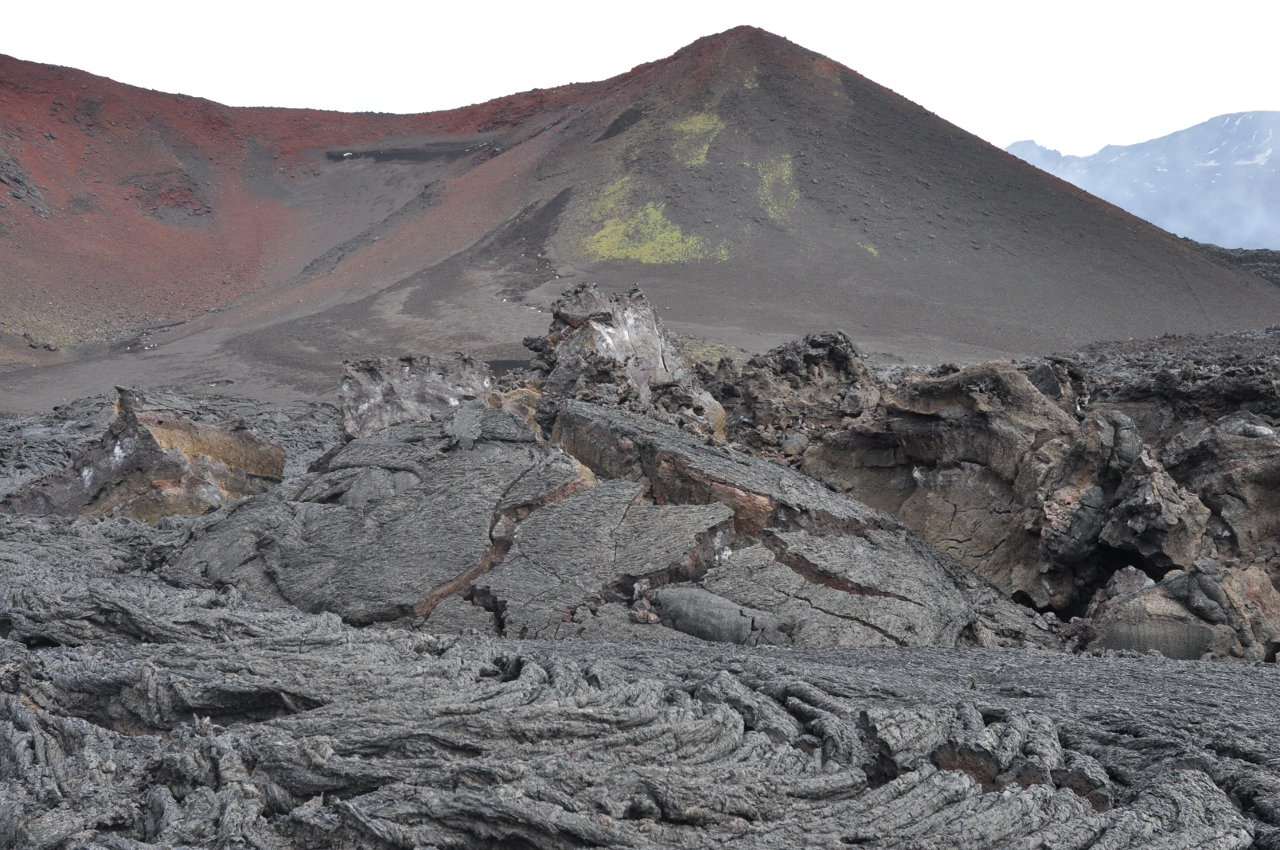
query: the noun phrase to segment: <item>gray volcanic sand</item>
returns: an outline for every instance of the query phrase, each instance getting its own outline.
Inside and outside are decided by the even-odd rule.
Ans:
[[[255,312],[251,303],[238,311],[211,315],[143,337],[142,344],[96,351],[76,361],[0,374],[0,414],[37,413],[69,400],[104,393],[114,386],[169,387],[195,392],[219,391],[262,400],[333,399],[344,359],[462,351],[483,360],[526,360],[522,338],[543,333],[550,319],[548,306],[561,292],[583,279],[598,280],[605,291],[641,286],[666,324],[678,333],[758,352],[813,331],[845,330],[873,361],[918,363],[967,362],[1018,357],[1071,349],[1098,338],[1070,309],[1075,300],[1091,295],[1087,280],[1074,293],[1054,293],[1028,281],[1026,287],[1043,293],[1042,309],[1037,315],[1015,315],[1001,308],[1001,301],[1020,300],[1007,283],[988,277],[982,300],[947,305],[944,287],[905,286],[895,291],[892,279],[877,283],[842,279],[836,269],[809,268],[803,294],[792,297],[767,263],[729,277],[722,268],[684,267],[673,271],[604,267],[592,275],[574,274],[552,280],[520,296],[504,295],[505,275],[475,264],[464,253],[355,301],[313,311],[234,326]],[[1136,293],[1129,311],[1137,331],[1162,323],[1185,328],[1195,317],[1162,314],[1163,304]],[[1118,312],[1108,331],[1126,339],[1125,312]],[[841,288],[855,289],[842,312],[833,311]],[[981,261],[968,259],[975,280],[991,272]]]

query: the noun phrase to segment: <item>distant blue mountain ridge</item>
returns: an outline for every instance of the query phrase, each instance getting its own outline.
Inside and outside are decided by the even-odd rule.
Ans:
[[[1089,156],[1068,156],[1030,141],[1015,142],[1005,150],[1024,160],[1177,235],[1229,248],[1265,248],[1280,251],[1280,111],[1261,111],[1223,115],[1169,135],[1133,145],[1109,145]]]

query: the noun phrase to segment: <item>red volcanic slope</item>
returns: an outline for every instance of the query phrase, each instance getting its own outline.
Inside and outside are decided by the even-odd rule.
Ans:
[[[358,143],[410,148],[442,140],[460,142],[496,127],[525,126],[544,108],[565,109],[582,87],[533,93],[448,112],[409,116],[227,107],[202,99],[142,90],[68,68],[38,65],[0,55],[0,180],[7,188],[0,207],[0,244],[6,258],[0,277],[5,304],[0,315],[0,334],[31,335],[65,344],[120,336],[136,327],[187,318],[299,273],[306,264],[377,213],[363,197],[345,205],[342,189],[311,191],[322,176],[315,153]],[[433,178],[441,180],[467,169],[481,154],[435,164]],[[382,206],[395,207],[404,193],[388,186]]]
[[[971,358],[1065,348],[1101,339],[1238,328],[1280,322],[1280,290],[1218,262],[1177,239],[1019,161],[831,60],[757,29],[742,26],[610,80],[520,94],[460,110],[411,116],[227,108],[207,101],[140,90],[82,73],[0,57],[0,179],[9,185],[0,212],[0,356],[11,364],[94,356],[94,380],[132,380],[149,368],[166,379],[261,381],[304,395],[327,389],[339,358],[462,349],[490,358],[519,357],[521,336],[541,330],[546,318],[525,306],[543,304],[574,280],[593,279],[610,289],[641,285],[678,330],[755,348],[804,331],[843,327],[872,351],[907,358]],[[128,338],[138,326],[192,319],[168,336],[184,339],[145,353],[46,352],[28,347],[28,338],[62,345]]]

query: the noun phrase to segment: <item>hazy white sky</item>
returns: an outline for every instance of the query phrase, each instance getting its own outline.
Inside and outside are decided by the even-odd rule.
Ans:
[[[787,0],[588,2],[468,0],[404,2],[187,2],[61,0],[9,5],[0,32],[0,51],[24,59],[67,65],[147,88],[200,96],[231,105],[295,106],[356,111],[420,112],[459,106],[538,87],[603,79],[672,53],[697,38],[742,24],[759,26],[837,60],[1000,147],[1027,137],[1066,153],[1087,154],[1108,143],[1126,144],[1153,138],[1228,112],[1280,109],[1280,81],[1273,44],[1280,29],[1279,0],[1240,0],[1214,4],[1121,0],[1048,3],[1037,0],[953,0],[949,2],[898,0]]]

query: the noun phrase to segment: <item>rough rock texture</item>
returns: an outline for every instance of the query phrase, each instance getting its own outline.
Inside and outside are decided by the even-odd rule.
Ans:
[[[250,599],[336,613],[351,624],[424,617],[428,628],[445,630],[481,628],[514,637],[580,638],[601,630],[673,640],[679,634],[717,642],[816,645],[1057,645],[1046,624],[925,544],[895,521],[782,466],[712,446],[669,425],[583,402],[563,401],[554,430],[556,446],[536,441],[527,423],[504,410],[462,405],[446,418],[398,426],[345,444],[301,476],[203,523],[162,575],[170,582],[195,589],[234,586]],[[487,611],[465,614],[460,600]]]
[[[166,390],[152,390],[145,394],[149,408],[168,411],[194,424],[225,429],[240,423],[285,449],[285,477],[301,474],[311,463],[343,437],[337,411],[331,404],[308,402],[263,403],[226,396],[181,394]],[[75,400],[45,415],[0,419],[0,497],[33,479],[65,471],[90,447],[100,441],[116,415],[117,398],[95,397]]]
[[[231,584],[219,589],[179,588],[158,579],[174,546],[209,518],[171,518],[159,527],[128,520],[3,516],[0,542],[0,780],[0,842],[27,848],[303,847],[701,847],[724,842],[761,847],[1001,848],[1006,847],[1235,848],[1280,846],[1280,789],[1272,712],[1280,693],[1270,667],[1171,662],[1150,656],[1075,657],[1031,651],[891,649],[787,650],[634,639],[663,625],[639,625],[627,640],[542,641],[424,635],[420,621],[382,629],[354,629],[333,615],[255,601]],[[638,530],[652,514],[676,510],[634,502],[641,484],[620,480],[597,487],[639,514],[625,521]],[[520,556],[537,562],[543,536],[530,533]],[[708,505],[702,522],[727,516],[728,508]],[[531,515],[568,510],[575,495]]]
[[[593,283],[575,286],[553,304],[553,320],[547,335],[525,338],[525,345],[534,354],[532,364],[540,390],[549,395],[623,407],[706,434],[724,437],[724,410],[714,397],[699,385],[683,357],[677,340],[665,329],[641,291],[604,296]]]
[[[751,358],[741,370],[730,360],[722,360],[714,374],[706,375],[708,389],[734,414],[730,424],[734,437],[755,452],[794,457],[802,453],[809,444],[807,433],[844,427],[879,401],[881,386],[848,336],[841,332],[814,334]]]
[[[562,403],[552,439],[603,478],[622,478],[645,482],[655,503],[673,505],[722,504],[732,512],[733,536],[720,541],[723,548],[698,590],[677,588],[649,594],[662,622],[700,637],[733,642],[815,645],[841,644],[862,645],[1048,644],[1041,625],[1027,618],[1027,612],[1003,599],[991,586],[943,556],[889,516],[836,493],[788,467],[743,455],[666,425],[609,408],[571,401]]]
[[[494,387],[493,377],[485,364],[462,355],[453,358],[407,357],[345,364],[340,393],[340,400],[344,428],[350,437],[365,437],[397,424],[444,416],[456,408],[484,398]]]
[[[1134,565],[1156,581],[1168,575],[1175,584],[1126,609],[1135,622],[1176,620],[1199,637],[1176,640],[1127,622],[1077,634],[1107,635],[1106,645],[1167,650],[1181,658],[1193,650],[1263,658],[1280,622],[1280,610],[1264,579],[1280,581],[1275,565],[1280,506],[1274,496],[1280,445],[1276,434],[1279,331],[1228,336],[1162,339],[1022,363],[992,363],[932,369],[868,369],[843,334],[816,335],[753,358],[740,370],[724,360],[715,374],[702,375],[726,409],[730,437],[761,455],[775,457],[904,521],[942,551],[991,580],[1004,592],[1065,617],[1083,614],[1117,569]],[[1220,623],[1206,621],[1176,589],[1178,577],[1205,561],[1223,568],[1249,604]]]
[[[1206,558],[1189,570],[1173,571],[1157,584],[1148,579],[1141,587],[1118,590],[1111,585],[1097,594],[1084,619],[1071,624],[1082,645],[1115,648],[1141,647],[1154,648],[1169,657],[1186,659],[1240,655],[1249,660],[1275,661],[1280,644],[1280,625],[1275,617],[1280,608],[1280,596],[1266,571],[1258,567],[1223,569]]]
[[[170,517],[157,526],[123,518],[85,519],[0,515],[0,627],[8,640],[34,647],[176,642],[195,645],[260,635],[277,620],[297,621],[297,608],[261,606],[248,601],[236,587],[226,587],[218,591],[178,589],[155,579],[154,571],[161,568],[186,540],[195,518]]]
[[[77,399],[42,416],[0,418],[0,496],[6,495],[27,482],[46,475],[62,473],[94,442],[100,439],[114,417],[114,405],[104,397]]]
[[[633,398],[640,404],[648,404],[654,391],[684,378],[684,365],[674,338],[662,327],[642,294],[637,291],[623,295],[604,296],[594,284],[582,284],[566,293],[553,305],[553,321],[546,337],[532,337],[525,342],[537,358],[533,365],[546,373],[543,382],[548,391],[567,396],[590,394],[594,400],[615,403]]]
[[[174,411],[150,405],[141,393],[120,389],[116,416],[99,442],[88,449],[67,470],[32,481],[7,495],[0,504],[0,510],[17,513],[96,516],[116,515],[149,520],[172,514],[198,514],[267,490],[281,480],[286,462],[283,449],[242,427],[225,429],[196,424]]]
[[[724,527],[731,514],[722,506],[674,507],[653,505],[644,498],[644,486],[627,481],[607,481],[540,510],[521,524],[508,556],[493,572],[477,581],[478,593],[498,615],[500,631],[514,637],[564,637],[580,635],[593,619],[590,613],[576,611],[581,605],[598,608],[607,602],[629,604],[650,585],[698,579],[732,536]]]
[[[1273,708],[1280,694],[1271,669],[1176,662],[1147,657],[1085,657],[987,650],[861,649],[827,652],[604,641],[541,642],[349,628],[332,616],[294,611],[246,635],[174,635],[195,639],[71,648],[0,643],[0,841],[27,848],[273,847],[278,848],[708,847],[1053,848],[1265,848],[1277,846],[1280,800]],[[245,616],[247,603],[206,592],[206,601]]]
[[[1012,365],[995,363],[969,367],[948,374],[885,385],[877,404],[845,427],[812,436],[802,466],[815,477],[900,517],[957,560],[987,576],[1007,593],[1021,590],[1043,603],[1046,589],[1051,594],[1072,580],[1046,574],[1036,532],[1021,509],[1035,502],[1025,494],[1053,476],[1055,439],[1075,431],[1076,422],[1044,396]]]
[[[1280,746],[1273,735],[1280,598],[1272,569],[1269,477],[1275,421],[1264,370],[1232,383],[1219,363],[1202,358],[1203,381],[1148,381],[1141,367],[1099,369],[1096,358],[872,374],[842,334],[818,336],[753,360],[738,379],[730,362],[699,378],[646,319],[614,354],[559,358],[530,377],[451,397],[464,361],[434,363],[393,386],[394,362],[353,367],[366,381],[344,397],[369,430],[347,439],[335,410],[262,408],[252,420],[289,450],[288,477],[269,491],[201,515],[152,518],[0,514],[0,847],[147,850],[172,847],[339,848],[819,847],[940,848],[1280,848]],[[1032,567],[993,554],[994,577],[1072,596],[1080,616],[1055,626],[940,550],[986,565],[962,540],[928,542],[939,529],[1019,533]],[[6,482],[84,446],[101,406],[85,401],[46,421],[7,423]],[[607,338],[641,301],[625,296],[601,301],[561,341]],[[703,390],[725,399],[729,444],[691,406],[665,403]],[[851,490],[864,489],[923,531],[806,475],[820,461]],[[200,429],[241,403],[166,399]],[[651,382],[646,358],[657,350],[676,380]],[[1237,657],[1234,665],[1165,658]],[[576,290],[564,308],[592,300],[591,290]]]
[[[234,584],[256,598],[285,600],[306,610],[336,612],[351,622],[364,623],[410,615],[427,616],[441,598],[466,589],[471,579],[502,559],[518,516],[591,483],[570,457],[533,441],[532,431],[516,428],[503,411],[475,412],[480,421],[498,421],[492,429],[480,427],[471,445],[463,448],[449,431],[453,423],[405,425],[370,438],[353,440],[325,459],[316,471],[290,481],[276,492],[246,502],[219,519],[185,549],[168,575],[176,583],[214,586]]]

